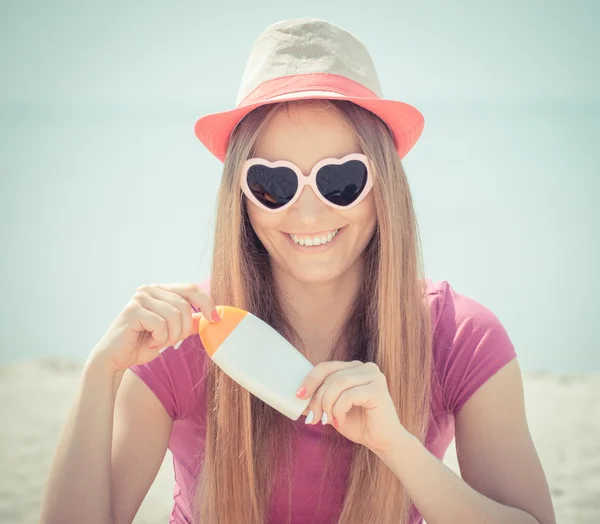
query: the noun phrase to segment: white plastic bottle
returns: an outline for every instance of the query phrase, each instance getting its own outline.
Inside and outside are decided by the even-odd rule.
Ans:
[[[293,420],[297,420],[308,405],[310,399],[299,399],[296,394],[304,379],[313,368],[313,364],[271,326],[249,312],[230,306],[216,306],[221,319],[218,323],[210,323],[202,316],[199,325],[199,335],[209,356],[230,378],[272,407]]]

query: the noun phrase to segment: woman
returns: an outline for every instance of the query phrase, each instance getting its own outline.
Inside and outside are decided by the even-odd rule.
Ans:
[[[484,306],[456,292],[447,282],[435,283],[423,278],[417,227],[409,188],[401,163],[424,129],[422,115],[410,105],[382,99],[376,72],[367,50],[355,36],[320,19],[293,19],[270,25],[257,39],[245,70],[236,109],[201,118],[194,129],[199,140],[225,164],[219,194],[211,279],[201,284],[142,285],[90,354],[81,387],[58,448],[43,502],[42,522],[131,522],[156,474],[168,447],[173,452],[176,482],[171,523],[337,523],[460,522],[552,523],[554,518],[548,487],[527,427],[523,403],[522,381],[513,345],[499,320]],[[298,396],[312,399],[302,418],[292,422],[237,385],[207,358],[197,334],[200,315],[219,322],[214,304],[228,304],[247,309],[276,328],[316,366],[298,389]],[[457,477],[440,460],[455,434],[462,478]]]

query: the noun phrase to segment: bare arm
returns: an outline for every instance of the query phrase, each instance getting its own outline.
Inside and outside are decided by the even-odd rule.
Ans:
[[[131,523],[154,480],[164,459],[172,427],[172,419],[158,398],[142,380],[128,369],[124,376],[116,399],[112,451],[112,504],[115,524]]]
[[[110,374],[101,366],[90,360],[85,366],[77,393],[66,423],[63,428],[42,500],[41,519],[42,524],[52,524],[62,522],[83,522],[108,524],[112,522],[110,492],[110,456],[115,392],[123,374]]]
[[[521,375],[516,358],[489,379],[466,403],[456,417],[456,433],[457,451],[462,479],[435,457],[414,437],[404,430],[400,434],[398,446],[387,456],[380,456],[401,481],[428,524],[470,522],[536,524],[555,524],[555,518],[549,489],[526,423],[523,401]]]
[[[132,521],[164,458],[172,427],[170,415],[150,388],[129,369],[133,365],[143,365],[157,358],[162,348],[170,346],[198,332],[200,317],[213,318],[213,313],[218,316],[213,300],[195,284],[180,283],[165,285],[152,284],[140,286],[88,357],[74,403],[61,435],[42,500],[40,524],[84,523],[89,524],[120,524]],[[192,307],[201,309],[201,313],[192,314]]]
[[[535,517],[536,521],[543,524],[552,524],[556,523],[549,487],[540,461],[530,434],[526,418],[522,377],[518,361],[515,359],[504,367],[475,393],[456,415],[456,437],[457,455],[463,479],[478,492],[502,504],[520,509]]]
[[[156,474],[165,453],[172,421],[160,402],[147,386],[128,370],[111,373],[101,360],[89,360],[84,369],[80,385],[66,423],[61,434],[42,500],[40,523],[45,524],[80,522],[106,524],[131,522]],[[116,486],[121,492],[115,501],[112,495]],[[136,475],[130,475],[134,466]],[[115,440],[113,445],[113,419]]]

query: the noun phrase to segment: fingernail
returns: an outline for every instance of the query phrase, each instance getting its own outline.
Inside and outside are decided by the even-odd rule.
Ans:
[[[323,412],[322,419],[321,418],[322,425],[326,425],[328,420],[327,413],[325,412]]]
[[[182,344],[183,340],[179,341],[175,346],[174,344],[174,349],[177,350],[180,346]]]
[[[302,397],[303,397],[306,391],[306,389],[303,385],[297,392],[296,395],[301,398]]]
[[[305,420],[305,424],[309,424],[313,421],[314,415],[313,411],[311,409],[308,414]]]
[[[338,421],[335,417],[333,423],[333,424],[336,429],[340,426]]]
[[[212,314],[212,318],[215,322],[219,322],[221,320],[219,315],[217,311],[215,310],[213,310]]]

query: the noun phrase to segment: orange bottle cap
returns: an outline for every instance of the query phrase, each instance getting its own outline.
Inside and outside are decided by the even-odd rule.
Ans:
[[[216,309],[221,319],[219,322],[210,322],[202,315],[198,327],[198,332],[201,340],[207,352],[211,357],[223,342],[244,318],[248,312],[241,309],[230,306],[217,306]]]

